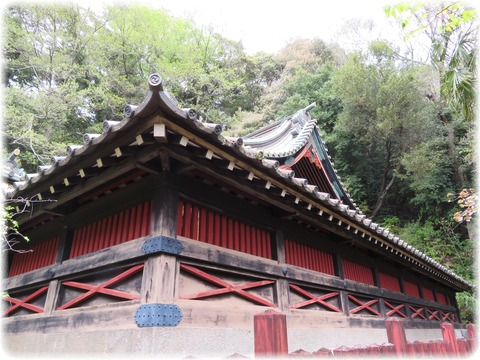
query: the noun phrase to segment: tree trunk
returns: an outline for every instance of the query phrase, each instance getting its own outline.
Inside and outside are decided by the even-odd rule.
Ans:
[[[371,218],[373,218],[377,215],[383,204],[383,202],[389,190],[392,186],[394,182],[395,178],[395,173],[394,173],[390,181],[386,187],[383,190],[379,197],[375,206],[374,210],[371,215]]]
[[[456,165],[454,169],[454,175],[456,186],[459,189],[465,187],[466,177],[464,172],[461,167],[457,158],[456,150],[455,137],[455,133],[454,135],[455,130],[453,126],[448,119],[444,114],[440,114],[440,119],[446,130],[447,134],[447,141],[448,153],[449,157],[452,161],[452,164]]]

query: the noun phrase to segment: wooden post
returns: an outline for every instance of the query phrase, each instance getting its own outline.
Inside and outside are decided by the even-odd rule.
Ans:
[[[73,236],[73,232],[66,226],[68,225],[63,225],[58,244],[55,264],[59,264],[64,260],[68,259],[70,251]],[[51,315],[59,305],[58,303],[59,301],[61,289],[61,282],[57,279],[50,281],[45,302],[44,308],[44,312],[47,316]],[[55,267],[52,270],[52,276],[56,274],[54,272]]]
[[[289,294],[289,283],[287,279],[283,278],[279,278],[275,283],[275,287],[276,301],[279,310],[284,311],[290,311]],[[285,264],[285,244],[284,233],[280,230],[275,230],[275,244],[276,248],[277,260],[280,264]],[[285,265],[285,270],[287,270]],[[286,275],[286,273],[283,274]]]
[[[394,345],[396,350],[397,355],[407,354],[407,343],[405,331],[404,322],[402,319],[390,318],[385,321],[386,325],[387,334],[388,342]]]
[[[267,356],[284,356],[288,355],[288,341],[287,334],[286,315],[270,310],[268,310],[264,313],[254,315],[254,349],[256,357]]]
[[[449,343],[447,345],[448,353],[457,355],[458,353],[459,355],[459,349],[456,337],[454,330],[453,324],[449,323],[442,323],[441,326],[443,339]]]
[[[173,302],[175,294],[176,266],[176,255],[162,254],[150,256],[146,261],[144,271],[142,283],[141,301],[144,303],[169,303]],[[175,238],[176,233],[178,198],[178,193],[170,187],[170,177],[168,173],[162,173],[159,177],[160,187],[156,189],[153,198],[151,236],[165,236]]]

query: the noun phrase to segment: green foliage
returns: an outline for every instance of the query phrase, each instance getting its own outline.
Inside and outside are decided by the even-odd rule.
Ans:
[[[477,304],[477,299],[474,294],[472,294],[465,292],[461,292],[456,294],[456,300],[461,313],[462,321],[464,324],[473,323],[477,320],[476,314]]]
[[[12,205],[6,204],[2,210],[1,216],[2,218],[1,230],[2,236],[2,241],[3,251],[8,249],[16,251],[16,245],[22,241],[28,242],[29,238],[19,232],[19,225],[15,218],[16,212]]]
[[[414,4],[404,3],[385,7],[386,15],[395,19],[404,31],[405,40],[415,39],[425,35],[430,43],[429,52],[431,62],[439,71],[440,79],[441,99],[453,110],[463,112],[466,119],[470,121],[475,118],[476,78],[476,66],[478,25],[477,21],[478,15],[475,9],[461,2],[449,3],[440,2],[436,3],[428,3],[418,2]]]
[[[397,181],[395,177],[401,176],[405,171],[403,165],[427,141],[440,132],[436,123],[436,109],[433,103],[424,95],[428,85],[423,76],[422,70],[395,62],[386,43],[376,43],[373,51],[368,54],[354,53],[350,55],[342,68],[335,72],[332,80],[334,93],[342,102],[343,111],[339,115],[335,125],[335,135],[332,139],[335,150],[335,163],[342,176],[361,182],[361,186],[355,186],[349,190],[357,201],[365,201],[375,217],[384,202],[388,202],[389,192]],[[363,188],[363,193],[356,191]]]

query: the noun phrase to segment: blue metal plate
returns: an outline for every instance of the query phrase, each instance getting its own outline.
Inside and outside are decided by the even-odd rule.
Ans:
[[[136,312],[135,317],[135,321],[138,327],[142,327],[165,326],[176,326],[182,321],[183,315],[179,307],[173,304],[144,304],[139,307]]]
[[[182,244],[176,239],[164,236],[160,236],[147,239],[142,246],[142,251],[144,254],[148,254],[157,252],[161,252],[173,254],[179,254],[184,248]]]

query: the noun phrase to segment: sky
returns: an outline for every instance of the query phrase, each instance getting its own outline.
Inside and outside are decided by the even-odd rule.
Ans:
[[[330,42],[337,40],[339,36],[338,32],[346,20],[354,18],[361,19],[373,19],[383,37],[393,32],[383,11],[385,5],[394,3],[394,1],[378,0],[359,0],[355,1],[339,0],[330,1],[320,0],[292,0],[288,1],[256,0],[229,1],[225,0],[141,0],[136,2],[156,8],[163,8],[176,17],[193,19],[198,26],[212,26],[215,31],[227,38],[232,40],[241,41],[247,53],[252,54],[262,51],[272,53],[276,52],[282,48],[290,41],[297,38],[320,38],[325,41]],[[82,4],[89,0],[82,0]],[[99,4],[98,0],[92,3]]]

